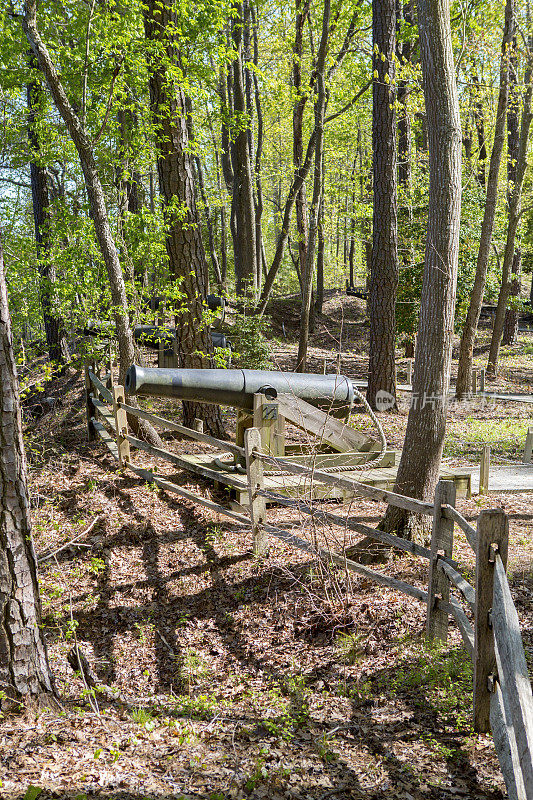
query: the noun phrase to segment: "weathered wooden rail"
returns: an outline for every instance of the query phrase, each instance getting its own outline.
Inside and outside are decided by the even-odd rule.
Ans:
[[[518,618],[506,575],[509,532],[507,515],[501,509],[481,511],[475,529],[455,508],[455,484],[450,481],[439,480],[433,503],[424,502],[317,469],[313,469],[263,452],[264,433],[255,426],[244,431],[244,447],[209,436],[202,431],[188,428],[126,403],[122,386],[113,386],[111,377],[101,380],[94,366],[85,370],[88,439],[101,439],[119,464],[144,480],[252,528],[254,553],[260,557],[268,551],[269,537],[278,538],[287,544],[427,604],[426,631],[429,639],[447,641],[450,615],[454,619],[474,665],[473,698],[474,729],[479,732],[491,731],[509,796],[513,800],[533,800],[533,696]],[[242,484],[248,490],[249,505],[240,513],[175,484],[168,478],[132,463],[131,447],[143,450],[151,456],[216,481],[217,471],[189,461],[184,457],[142,441],[128,431],[128,415],[148,420],[161,429],[177,432],[184,436],[232,454],[246,463],[246,475],[242,474]],[[419,515],[432,517],[432,536],[429,548],[316,507],[311,503],[264,490],[264,466],[274,467],[301,477],[308,486],[316,482],[348,489],[354,494],[389,504]],[[373,570],[339,553],[318,546],[293,533],[267,523],[266,500],[274,501],[310,517],[316,522],[355,532],[428,561],[429,574],[427,590]],[[476,557],[475,587],[461,574],[460,566],[453,558],[454,526],[461,528]]]

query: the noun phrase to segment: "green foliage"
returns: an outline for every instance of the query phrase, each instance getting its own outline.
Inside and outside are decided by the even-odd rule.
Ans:
[[[424,641],[419,643],[416,652],[412,646],[407,646],[398,664],[391,673],[387,672],[381,676],[377,682],[379,689],[397,695],[408,696],[410,704],[421,708],[430,707],[436,711],[442,719],[443,724],[458,725],[469,733],[472,729],[472,691],[473,669],[471,660],[463,647],[447,650],[438,645]]]
[[[253,369],[267,369],[271,368],[270,346],[266,338],[268,324],[264,317],[255,315],[251,313],[242,312],[235,315],[235,323],[231,332],[231,338],[234,349],[233,356],[233,362],[235,366]]]

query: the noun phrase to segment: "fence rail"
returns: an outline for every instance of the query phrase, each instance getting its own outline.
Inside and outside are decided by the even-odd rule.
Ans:
[[[455,485],[447,480],[438,483],[433,503],[424,502],[343,477],[265,454],[261,449],[262,433],[256,427],[245,430],[245,448],[173,422],[125,403],[123,386],[105,386],[93,367],[85,370],[88,435],[90,439],[99,438],[117,461],[140,478],[253,529],[253,551],[260,556],[268,551],[268,537],[274,537],[293,547],[420,601],[427,606],[426,632],[430,638],[446,641],[450,616],[454,619],[474,665],[473,699],[474,727],[479,732],[491,731],[509,796],[513,800],[533,800],[533,698],[518,618],[505,571],[509,536],[507,516],[500,510],[481,511],[475,528],[455,509]],[[217,481],[217,472],[164,449],[147,443],[128,432],[127,414],[144,419],[158,426],[232,454],[246,463],[246,475],[235,479],[243,489],[248,489],[249,503],[246,513],[239,513],[178,485],[169,478],[132,464],[130,446],[189,471]],[[312,481],[335,487],[418,514],[432,517],[432,535],[430,548],[315,507],[309,503],[264,490],[264,464]],[[429,562],[428,591],[376,571],[339,553],[324,549],[294,533],[268,523],[266,516],[266,499],[308,515],[313,521],[355,532]],[[463,531],[476,556],[476,576],[475,587],[462,575],[460,565],[453,559],[454,529],[455,523]],[[466,612],[459,600],[466,602]]]

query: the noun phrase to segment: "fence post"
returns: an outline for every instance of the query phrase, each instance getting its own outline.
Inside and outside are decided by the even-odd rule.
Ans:
[[[476,396],[477,392],[477,369],[473,367],[472,372],[472,395]]]
[[[437,607],[437,601],[439,597],[449,602],[450,590],[450,585],[447,575],[438,567],[438,561],[440,554],[451,558],[453,554],[453,542],[454,522],[442,516],[442,504],[455,506],[456,494],[456,488],[453,481],[440,480],[437,485],[435,493],[431,545],[431,557],[429,571],[427,616],[426,625],[426,633],[430,640],[446,641],[448,633],[448,613]]]
[[[493,633],[491,628],[490,613],[492,607],[493,595],[495,552],[498,551],[505,567],[507,562],[508,538],[508,517],[501,509],[480,511],[477,527],[476,576],[475,632],[474,656],[474,681],[473,694],[474,730],[483,733],[490,731],[490,700],[496,674],[496,665]]]
[[[479,491],[479,495],[487,494],[489,487],[490,457],[490,445],[484,445],[481,453],[480,466]]]
[[[279,430],[279,403],[275,400],[268,400],[263,393],[256,393],[253,397],[253,426],[259,430],[261,441],[261,448],[264,453],[271,455],[276,455],[277,439],[276,434]]]
[[[409,359],[407,363],[407,384],[409,385],[413,384],[412,383],[413,359]]]
[[[84,364],[84,372],[85,392],[86,402],[87,424],[88,441],[94,441],[97,437],[96,431],[92,422],[92,418],[96,417],[96,410],[91,398],[93,387],[89,375],[89,371],[93,364],[86,360]]]
[[[113,399],[113,408],[115,420],[116,438],[119,466],[124,467],[130,460],[130,445],[127,438],[128,430],[127,416],[126,412],[119,404],[125,402],[125,398],[124,387],[120,385],[113,385],[112,389]]]
[[[261,435],[258,429],[253,427],[245,430],[244,434],[245,442],[246,465],[249,497],[249,510],[252,524],[253,542],[253,553],[258,556],[266,555],[268,551],[268,537],[263,526],[266,516],[266,503],[264,497],[257,494],[257,490],[264,490],[263,462],[253,452],[261,450]]]
[[[113,368],[114,364],[113,351],[113,345],[110,341],[108,348],[109,368],[109,376],[106,382],[106,388],[112,391],[113,383]]]
[[[523,463],[526,464],[530,464],[532,460],[533,450],[533,427],[529,427],[526,437],[525,448],[524,446]]]
[[[485,368],[480,368],[479,379],[479,392],[484,395],[485,389],[485,378],[486,372]]]

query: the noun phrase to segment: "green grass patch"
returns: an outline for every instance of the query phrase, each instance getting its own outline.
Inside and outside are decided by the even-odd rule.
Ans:
[[[531,423],[526,419],[509,418],[492,420],[480,419],[470,416],[462,422],[458,421],[448,428],[444,450],[444,455],[448,457],[462,457],[471,460],[479,460],[483,445],[489,444],[491,448],[491,456],[496,459],[499,457],[519,461],[523,450],[528,427]]]

